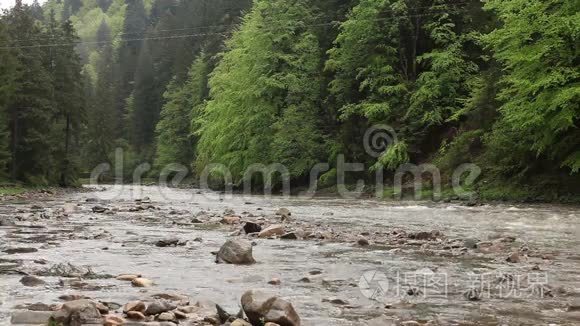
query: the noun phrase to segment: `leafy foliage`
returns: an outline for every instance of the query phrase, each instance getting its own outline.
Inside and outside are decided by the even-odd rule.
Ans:
[[[202,170],[208,163],[222,163],[230,169],[236,181],[240,180],[246,168],[255,163],[268,164],[280,161],[288,166],[292,177],[302,176],[306,169],[315,162],[321,153],[316,150],[321,138],[316,120],[319,83],[317,77],[320,58],[316,37],[307,26],[313,22],[313,8],[309,7],[306,1],[266,1],[260,0],[255,2],[252,10],[245,18],[241,27],[228,43],[228,51],[224,53],[210,80],[211,98],[205,107],[205,112],[199,122],[201,138],[198,148],[197,167]]]
[[[499,1],[493,0],[488,2],[487,8],[495,12],[504,24],[486,36],[485,41],[493,51],[495,58],[505,66],[499,98],[502,103],[500,110],[502,129],[513,135],[517,135],[518,141],[524,143],[523,151],[532,151],[539,155],[545,155],[559,164],[568,167],[573,172],[579,172],[580,142],[580,132],[578,124],[580,120],[580,71],[578,67],[578,44],[580,44],[580,4],[574,1],[546,0],[523,1],[519,0]],[[497,138],[505,137],[496,133],[489,142],[490,146],[497,148]]]

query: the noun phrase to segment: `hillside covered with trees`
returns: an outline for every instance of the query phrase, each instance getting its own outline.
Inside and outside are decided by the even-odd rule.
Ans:
[[[351,178],[374,178],[373,170],[385,169],[385,183],[402,163],[435,163],[446,180],[463,163],[476,163],[483,171],[475,186],[483,198],[565,200],[580,195],[580,2],[563,0],[253,0],[51,0],[44,4],[25,5],[17,0],[14,8],[3,13],[0,22],[0,179],[27,183],[73,185],[100,163],[114,163],[115,148],[123,148],[126,172],[143,162],[152,163],[151,176],[157,175],[167,164],[176,163],[189,167],[194,178],[210,164],[219,163],[231,170],[235,185],[241,182],[244,171],[253,163],[283,163],[295,185],[306,185],[312,166],[329,161],[331,169],[319,178],[322,186],[333,187],[338,154],[344,154],[347,161],[365,163],[367,170]],[[399,139],[377,157],[369,156],[362,143],[366,131],[374,125],[389,125]],[[218,168],[211,171],[218,178],[223,171]]]

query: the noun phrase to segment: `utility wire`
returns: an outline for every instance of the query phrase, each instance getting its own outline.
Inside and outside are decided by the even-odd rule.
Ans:
[[[30,45],[0,46],[0,50],[38,48],[85,45],[93,45],[108,44],[116,42],[129,42],[154,40],[177,39],[211,36],[215,35],[226,36],[231,33],[219,32],[211,32],[209,33],[199,33],[191,34],[171,35],[136,38],[130,39],[120,38],[118,37],[123,35],[138,34],[136,33],[118,33],[109,41],[82,41],[67,43],[40,44]],[[371,19],[364,19],[358,21],[367,21],[372,22],[389,20],[395,18],[413,18],[428,17],[444,13],[442,12],[430,12],[428,13],[394,16]],[[166,30],[161,30],[165,32],[182,31],[206,28],[231,27],[240,26],[237,24],[230,24],[226,25],[215,25],[201,26],[194,28]],[[324,23],[303,25],[306,27],[312,27],[333,26],[344,23],[344,22],[333,21]],[[17,39],[15,40],[11,40],[11,42],[25,42],[30,40]],[[461,4],[467,2],[459,2],[453,4]],[[433,8],[431,7],[422,7],[425,8]],[[421,7],[411,8],[416,9]]]

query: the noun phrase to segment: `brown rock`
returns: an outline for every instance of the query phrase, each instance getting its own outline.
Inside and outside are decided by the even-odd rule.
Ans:
[[[141,275],[135,274],[123,274],[116,277],[117,280],[126,281],[133,281],[134,279],[141,278]]]
[[[299,317],[291,303],[276,296],[269,295],[263,292],[251,290],[244,293],[241,299],[242,307],[248,318],[252,324],[258,324],[261,322],[271,322],[279,324],[281,326],[300,326],[301,322]]]
[[[239,216],[229,215],[222,217],[221,223],[226,224],[232,225],[235,224],[239,224],[241,219]]]
[[[362,238],[362,237],[357,240],[357,244],[360,246],[368,246],[370,245],[369,241],[365,238]]]
[[[285,234],[284,227],[285,226],[279,225],[272,225],[261,231],[258,235],[259,238],[266,238],[274,236],[280,236]]]
[[[153,283],[151,280],[144,278],[136,278],[131,281],[131,282],[133,286],[138,287],[150,287],[154,284]]]
[[[513,252],[506,260],[507,262],[512,263],[517,263],[521,262],[521,258],[518,252]]]
[[[142,321],[147,320],[147,318],[142,312],[136,311],[127,311],[126,314],[128,319],[136,321]]]
[[[176,317],[174,313],[172,312],[164,312],[160,314],[157,319],[160,321],[172,321],[176,320]]]
[[[123,318],[115,315],[107,315],[109,316],[105,316],[104,322],[104,326],[118,326],[123,325],[127,322]]]
[[[123,311],[126,313],[131,311],[135,311],[144,313],[145,312],[147,307],[146,306],[144,302],[140,301],[133,301],[128,303],[124,306]]]
[[[232,326],[253,326],[250,323],[242,319],[236,319],[229,325]]]

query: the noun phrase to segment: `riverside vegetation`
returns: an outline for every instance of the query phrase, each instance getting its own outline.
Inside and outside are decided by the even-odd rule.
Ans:
[[[484,199],[514,199],[567,200],[578,198],[580,163],[579,55],[580,5],[577,1],[553,0],[421,0],[190,0],[54,0],[28,5],[16,0],[13,8],[2,13],[0,25],[0,179],[35,185],[74,185],[98,164],[113,161],[115,148],[123,148],[127,172],[144,161],[153,163],[152,177],[170,162],[189,166],[194,177],[210,163],[221,163],[233,173],[234,185],[239,183],[246,168],[253,163],[280,163],[286,166],[293,185],[304,185],[311,167],[320,162],[331,162],[331,170],[320,177],[320,186],[333,187],[337,155],[344,154],[348,161],[365,163],[369,170],[351,178],[371,177],[373,169],[384,168],[387,176],[403,163],[435,162],[447,182],[452,171],[463,162],[476,163],[484,170],[474,187]],[[366,129],[377,124],[390,125],[400,139],[377,158],[367,156],[361,143]],[[214,168],[211,174],[217,178],[223,171]],[[258,187],[264,180],[253,180]]]

